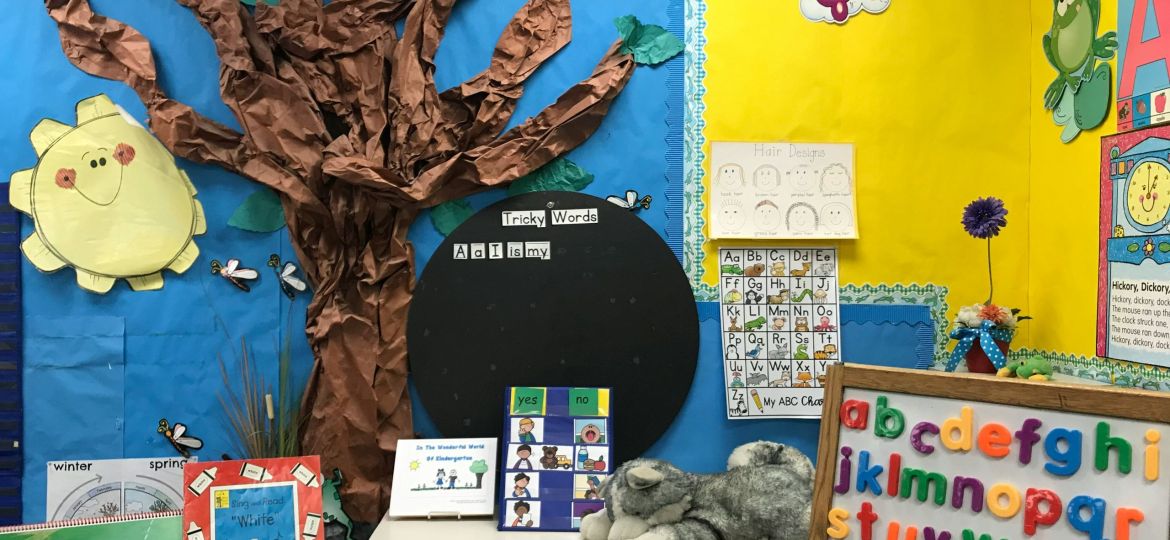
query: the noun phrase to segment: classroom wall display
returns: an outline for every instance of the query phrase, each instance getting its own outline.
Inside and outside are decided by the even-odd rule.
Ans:
[[[574,192],[535,192],[506,199],[475,214],[450,233],[430,260],[414,292],[407,331],[411,371],[420,401],[443,437],[498,437],[503,420],[503,406],[493,406],[510,386],[553,386],[612,387],[621,399],[637,400],[638,407],[616,409],[616,422],[639,426],[616,449],[618,463],[643,453],[668,429],[691,389],[698,352],[698,313],[684,273],[662,238],[635,214],[600,198]]]
[[[1117,124],[1120,132],[1170,121],[1170,58],[1170,0],[1118,0],[1118,56]]]
[[[837,252],[835,248],[725,248],[720,250],[720,301],[728,418],[739,419],[770,417],[818,417],[820,410],[827,367],[841,358],[839,329],[840,323]]]
[[[137,459],[52,461],[47,463],[47,493],[46,512],[49,522],[97,517],[106,517],[181,510],[183,502],[183,466],[192,460],[174,457]]]
[[[1161,459],[1161,436],[1170,430],[1170,395],[1108,387],[998,379],[985,376],[848,365],[830,367],[822,422],[816,485],[813,498],[812,539],[929,538],[984,538],[1091,539],[1170,539],[1170,485],[1161,474],[1167,460]]]
[[[1101,161],[1101,192],[1097,346],[1097,356],[1127,360],[1170,367],[1170,260],[1170,126],[1160,126],[1102,138]]]
[[[711,146],[711,206],[709,218],[711,238],[787,239],[792,238],[858,238],[855,197],[855,180],[853,144],[814,144],[713,142]]]
[[[316,456],[192,463],[185,465],[183,474],[184,497],[182,532],[185,540],[229,540],[259,538],[286,538],[296,540],[306,540],[324,537],[320,459]]]
[[[531,530],[576,531],[583,517],[605,508],[599,492],[601,483],[614,468],[612,456],[613,412],[611,390],[606,388],[561,387],[510,387],[505,392],[504,436],[501,444],[502,466],[498,530]]]
[[[52,387],[63,398],[56,404],[30,398],[25,414],[32,422],[19,448],[0,448],[0,468],[21,469],[20,452],[25,455],[24,521],[45,520],[45,460],[164,455],[171,450],[166,440],[152,432],[141,432],[162,417],[184,420],[205,442],[204,457],[232,451],[228,430],[215,429],[221,407],[214,397],[222,382],[218,374],[217,352],[230,360],[244,336],[263,360],[287,339],[292,342],[297,379],[305,380],[313,360],[303,329],[308,295],[298,295],[294,302],[274,293],[277,279],[263,265],[270,252],[303,266],[289,244],[287,231],[264,234],[241,231],[226,225],[234,210],[261,186],[214,167],[198,165],[179,158],[179,166],[191,174],[209,218],[209,234],[195,237],[204,257],[185,275],[168,274],[162,293],[133,293],[122,283],[103,298],[79,289],[72,270],[43,275],[25,261],[25,307],[30,353],[23,373],[37,375],[27,393]],[[31,168],[37,158],[27,136],[42,117],[73,124],[76,100],[104,92],[144,124],[148,119],[143,105],[131,88],[88,75],[68,62],[43,2],[10,6],[0,23],[1,34],[9,36],[10,78],[22,84],[6,86],[6,110],[0,135],[7,150],[0,153],[0,182],[14,170]],[[671,83],[684,59],[680,56],[657,68],[637,70],[594,137],[567,155],[596,177],[587,192],[604,197],[632,188],[655,199],[652,208],[637,215],[662,234],[667,225],[667,137],[671,115],[680,114],[681,74]],[[158,62],[184,66],[163,76],[169,96],[222,124],[239,127],[220,97],[216,48],[192,11],[174,2],[127,0],[91,2],[98,15],[130,25],[149,37]],[[675,35],[683,36],[681,0],[650,0],[634,3],[617,0],[571,1],[573,41],[542,64],[516,102],[511,127],[534,115],[591,72],[617,39],[614,18],[633,13],[644,22],[668,26]],[[501,35],[528,0],[494,0],[490,2],[459,2],[447,19],[444,41],[435,54],[435,85],[440,89],[456,87],[483,72]],[[125,321],[111,371],[104,356],[31,354],[82,349],[99,330],[87,323],[94,319]],[[236,294],[233,286],[207,272],[210,258],[237,257],[263,274],[252,294]],[[440,242],[423,210],[411,232],[413,266],[420,272]],[[385,473],[373,473],[383,490],[382,503],[388,501],[390,460],[375,460]],[[15,484],[0,480],[0,505],[21,496]],[[476,209],[507,195],[501,188],[469,200]],[[99,391],[101,406],[80,408],[66,405]],[[416,400],[414,407],[397,408],[396,426],[412,411],[425,412]],[[364,476],[343,467],[348,485]],[[0,371],[4,383],[22,369]],[[204,399],[173,400],[174,395],[208,396]],[[26,218],[21,239],[35,232]],[[77,380],[99,380],[102,385],[73,385]],[[395,400],[407,393],[391,392],[378,395]],[[0,411],[4,421],[20,411]],[[11,436],[0,430],[0,441],[19,439]],[[419,413],[418,430],[429,423]],[[382,25],[382,18],[363,23]],[[92,426],[116,426],[106,431]]]
[[[425,517],[491,515],[494,511],[497,447],[498,439],[492,438],[475,439],[404,439],[399,441],[396,452],[395,467],[389,513],[389,517]]]

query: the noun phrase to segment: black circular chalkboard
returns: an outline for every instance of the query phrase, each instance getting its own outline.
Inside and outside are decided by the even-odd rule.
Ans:
[[[407,323],[410,368],[422,404],[444,437],[494,437],[502,434],[505,389],[510,386],[612,387],[615,465],[643,453],[666,431],[684,402],[694,377],[698,346],[698,315],[689,282],[673,253],[652,228],[631,212],[599,198],[572,192],[536,192],[509,198],[478,212],[449,235],[434,254],[417,284]],[[543,216],[544,224],[504,226],[504,219],[519,223]],[[553,224],[556,217],[577,221],[573,224]],[[547,260],[542,257],[542,242],[548,242]]]

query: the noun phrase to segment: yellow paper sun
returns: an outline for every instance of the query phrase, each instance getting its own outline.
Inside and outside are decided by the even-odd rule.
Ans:
[[[162,270],[169,269],[179,274],[189,269],[200,253],[192,238],[207,231],[202,205],[194,198],[196,191],[185,172],[177,167],[172,155],[143,127],[129,121],[106,95],[98,95],[78,103],[76,127],[45,118],[33,128],[30,138],[39,160],[35,168],[15,172],[10,179],[10,201],[13,207],[33,217],[36,231],[21,243],[21,250],[40,271],[52,272],[67,266],[74,267],[79,287],[97,293],[107,293],[119,278],[126,280],[134,291],[153,290],[163,287]]]
[[[419,469],[420,465],[419,461],[415,460],[410,462],[409,466],[410,470],[415,471]]]

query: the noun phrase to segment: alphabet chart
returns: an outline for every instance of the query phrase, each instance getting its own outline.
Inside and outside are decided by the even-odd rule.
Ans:
[[[721,317],[728,418],[820,417],[823,400],[823,387],[828,365],[840,361],[838,260],[836,248],[724,248],[719,252]]]
[[[507,407],[505,411],[504,440],[501,445],[504,472],[500,480],[501,499],[499,530],[577,531],[584,516],[603,510],[604,503],[600,496],[601,483],[612,469],[610,388],[510,387],[506,392]]]

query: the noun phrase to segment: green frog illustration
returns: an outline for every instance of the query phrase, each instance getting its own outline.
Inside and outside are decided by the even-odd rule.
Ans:
[[[1098,126],[1108,113],[1111,84],[1111,68],[1106,62],[1098,65],[1097,61],[1112,59],[1117,48],[1116,32],[1109,32],[1097,38],[1101,12],[1100,0],[1054,0],[1053,22],[1050,31],[1042,37],[1042,44],[1046,57],[1059,74],[1044,93],[1045,110],[1054,110],[1054,119],[1058,125],[1066,126],[1061,138],[1068,143],[1082,130]]]
[[[340,470],[335,468],[333,472],[333,477],[325,480],[322,487],[323,491],[322,499],[323,503],[323,519],[325,523],[326,540],[349,540],[352,530],[352,522],[342,508],[339,490],[344,483],[344,479]]]

